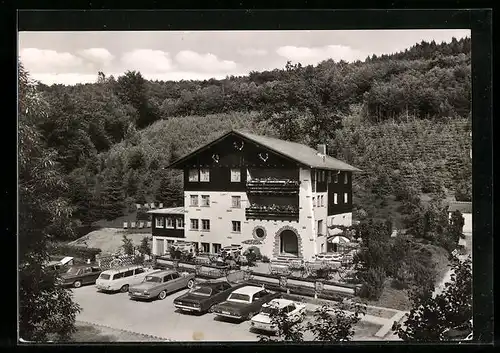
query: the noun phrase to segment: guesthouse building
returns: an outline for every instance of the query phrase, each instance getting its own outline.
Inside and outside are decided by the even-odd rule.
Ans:
[[[242,245],[244,250],[252,245],[258,247],[261,253],[272,259],[311,259],[314,255],[327,251],[328,227],[336,225],[350,226],[352,222],[352,175],[360,170],[327,154],[326,145],[318,145],[316,149],[297,143],[240,131],[233,130],[174,162],[169,168],[182,170],[184,175],[184,208],[178,208],[152,210],[153,254],[162,255],[174,241],[191,242],[202,252],[217,253],[223,246]]]

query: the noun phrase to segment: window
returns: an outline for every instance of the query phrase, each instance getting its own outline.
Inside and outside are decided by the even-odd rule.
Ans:
[[[133,274],[137,275],[145,272],[146,271],[142,268],[137,268],[136,270],[135,268],[135,273]]]
[[[348,174],[346,173],[344,173],[344,184],[347,184],[348,182]]]
[[[156,222],[155,227],[158,228],[164,228],[164,218],[159,216],[158,215],[155,219]]]
[[[201,243],[202,251],[205,253],[209,253],[210,251],[210,243]]]
[[[195,207],[199,206],[198,205],[198,195],[190,195],[190,206]]]
[[[232,203],[232,207],[235,208],[241,208],[241,196],[233,196],[231,197]]]
[[[322,234],[323,228],[323,222],[322,220],[318,220],[317,229],[317,234],[320,235]]]
[[[210,231],[210,220],[204,219],[202,221],[202,230],[208,231],[209,229]]]
[[[326,178],[325,175],[325,171],[321,171],[321,181],[324,182],[325,182]]]
[[[241,231],[241,222],[239,221],[232,221],[232,231],[235,232],[240,233]]]
[[[92,272],[100,272],[101,270],[101,269],[96,267],[92,267]]]
[[[209,169],[205,168],[200,170],[200,182],[209,182],[210,180],[210,173]]]
[[[338,183],[338,173],[335,173],[334,176],[334,183]]]
[[[178,273],[173,273],[172,275],[172,279],[176,279],[180,277]]]
[[[199,174],[198,169],[190,169],[189,172],[189,176],[188,181],[191,182],[198,182],[199,180]]]
[[[344,203],[348,203],[348,193],[344,193]]]
[[[255,230],[255,234],[257,238],[262,239],[265,237],[265,232],[263,228],[258,228]]]
[[[129,270],[125,272],[124,273],[123,277],[129,277],[133,275],[134,270]]]
[[[174,240],[167,240],[167,248],[171,248],[169,247],[173,246],[174,242]]]
[[[332,181],[332,171],[328,171],[328,183],[331,183]]]
[[[210,205],[210,196],[208,195],[202,195],[201,198],[201,206],[205,207],[209,207]]]
[[[176,221],[176,228],[179,229],[183,229],[184,227],[184,219],[182,218],[178,218]]]
[[[119,279],[124,277],[124,273],[123,272],[121,273],[114,274],[113,279],[114,280]]]
[[[172,275],[170,274],[163,277],[163,282],[167,282],[171,280],[172,279]]]
[[[214,253],[219,253],[222,247],[222,245],[220,244],[214,243],[212,244],[213,250]]]
[[[199,228],[199,220],[197,219],[191,219],[190,221],[191,225],[191,229],[194,230],[198,230]]]
[[[334,193],[333,197],[334,195],[333,202],[334,204],[338,204],[338,194],[336,193]]]
[[[85,268],[83,272],[84,273],[91,273],[92,272],[92,268],[88,267],[89,268]]]
[[[169,217],[167,218],[166,219],[166,228],[174,228],[174,222],[173,218]]]
[[[325,206],[324,205],[324,195],[321,195],[320,197],[321,207]]]
[[[313,207],[317,206],[316,205],[316,200],[314,196],[312,199]]]
[[[241,182],[241,170],[239,169],[231,169],[231,182]]]

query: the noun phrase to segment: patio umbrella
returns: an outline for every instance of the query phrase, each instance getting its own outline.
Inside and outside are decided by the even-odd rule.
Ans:
[[[343,230],[339,228],[329,228],[328,230],[328,234],[332,236],[335,235],[343,233]]]
[[[335,244],[341,244],[350,243],[350,240],[347,238],[343,236],[335,236],[329,239],[328,238],[328,242]]]

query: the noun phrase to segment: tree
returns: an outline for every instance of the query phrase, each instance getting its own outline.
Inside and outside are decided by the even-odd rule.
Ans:
[[[140,245],[138,249],[141,254],[151,256],[151,246],[149,241],[149,237],[145,236],[142,240]]]
[[[134,255],[134,246],[132,240],[129,238],[124,234],[122,238],[122,248],[126,256],[127,255]]]
[[[56,222],[69,224],[71,215],[71,209],[62,193],[67,186],[64,182],[58,165],[55,161],[57,155],[43,144],[41,137],[34,124],[38,116],[43,115],[43,102],[38,101],[37,92],[20,62],[19,65],[19,128],[18,132],[19,152],[19,243],[19,337],[29,341],[44,341],[48,339],[68,339],[75,331],[75,318],[80,309],[73,301],[71,291],[55,285],[56,277],[42,265],[49,260],[48,247],[49,235],[46,230]]]
[[[167,207],[177,207],[183,205],[183,191],[178,179],[174,178],[174,174],[170,171],[162,171],[160,183],[157,191],[156,196],[157,201],[161,202]]]
[[[125,197],[122,172],[120,166],[115,166],[105,177],[103,189],[101,193],[101,213],[105,219],[112,220],[123,215],[123,211],[125,207]]]
[[[472,330],[472,263],[469,257],[464,260],[454,259],[452,265],[452,271],[451,281],[447,283],[443,292],[434,296],[430,295],[423,296],[419,295],[413,297],[413,306],[407,318],[403,324],[395,324],[393,328],[400,338],[408,342],[416,341],[419,342],[428,342],[444,340],[443,333],[446,330],[465,326]]]

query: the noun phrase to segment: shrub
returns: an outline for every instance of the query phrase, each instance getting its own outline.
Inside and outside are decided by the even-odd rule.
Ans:
[[[364,298],[376,300],[380,298],[385,280],[386,276],[384,270],[381,268],[370,268],[368,271],[362,274],[363,287],[361,289],[359,295]]]
[[[246,255],[250,250],[255,254],[256,258],[256,260],[261,260],[262,258],[262,256],[259,248],[255,246],[251,246],[245,251],[244,255]]]
[[[264,255],[263,254],[261,261],[264,263],[268,263],[270,262],[270,258]]]
[[[55,255],[69,256],[85,260],[90,259],[91,261],[95,261],[96,255],[101,253],[101,249],[97,248],[92,248],[80,246],[76,246],[67,244],[60,244],[54,243],[49,246],[49,253]]]

